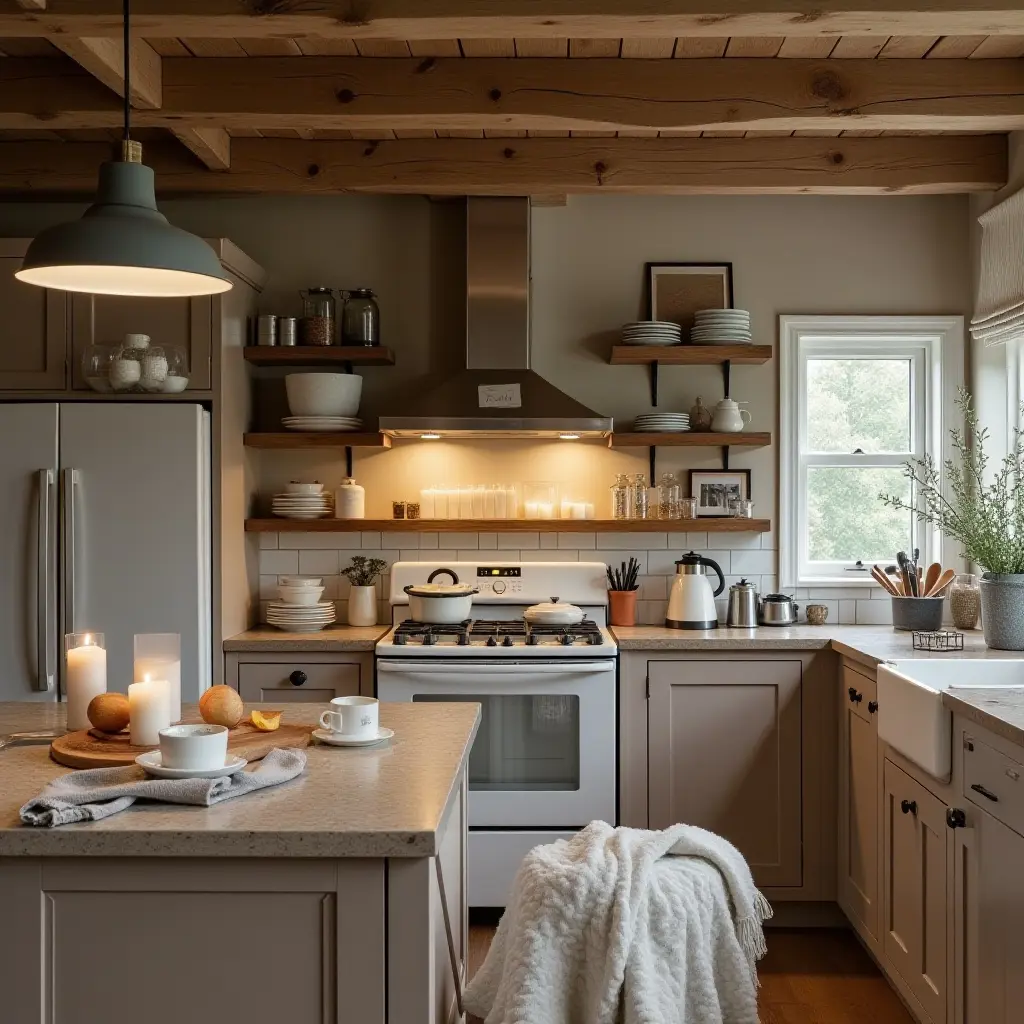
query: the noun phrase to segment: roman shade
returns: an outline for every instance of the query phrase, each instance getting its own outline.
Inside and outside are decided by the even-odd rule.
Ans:
[[[972,337],[988,346],[1006,343],[1016,337],[1024,337],[1024,188],[995,206],[978,218],[982,231],[979,277],[974,316],[970,326]]]

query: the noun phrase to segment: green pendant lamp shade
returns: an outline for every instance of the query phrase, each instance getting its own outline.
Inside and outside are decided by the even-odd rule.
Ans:
[[[30,284],[66,291],[129,296],[175,297],[215,294],[229,290],[233,285],[212,248],[200,238],[171,225],[156,207],[153,169],[139,162],[141,148],[136,142],[125,146],[125,160],[100,165],[97,200],[79,220],[45,229],[33,240],[15,277]]]

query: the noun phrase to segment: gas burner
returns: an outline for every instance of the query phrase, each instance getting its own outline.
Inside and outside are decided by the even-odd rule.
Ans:
[[[605,640],[600,628],[594,621],[587,619],[572,625],[548,625],[527,623],[524,619],[496,620],[468,620],[455,624],[440,624],[406,620],[395,627],[392,641],[396,646],[451,647],[485,647],[489,649],[502,649],[543,646],[547,648],[558,647],[601,646]]]
[[[439,643],[453,643],[464,646],[469,643],[468,630],[469,620],[454,624],[440,624],[424,623],[413,620],[405,620],[396,627],[394,633],[394,643],[401,646],[407,645],[410,640],[417,641],[424,646],[433,646]]]
[[[518,619],[516,620],[473,620],[468,623],[469,634],[473,638],[480,638],[490,636],[501,637],[505,636],[522,637],[526,635],[527,627],[524,620]]]

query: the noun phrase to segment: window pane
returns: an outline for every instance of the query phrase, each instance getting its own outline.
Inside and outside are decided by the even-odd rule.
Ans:
[[[897,550],[911,550],[912,515],[883,505],[878,499],[879,492],[909,500],[910,485],[901,468],[816,467],[808,469],[808,552],[810,561],[843,562],[860,560],[885,564],[894,561]]]
[[[907,359],[813,359],[807,361],[807,383],[808,451],[853,453],[858,447],[866,453],[887,452],[909,452],[911,448],[911,361]]]

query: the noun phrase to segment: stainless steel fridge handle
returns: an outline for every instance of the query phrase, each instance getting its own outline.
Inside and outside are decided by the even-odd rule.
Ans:
[[[52,582],[50,576],[52,542],[51,537],[51,500],[54,478],[52,469],[39,469],[38,474],[37,568],[37,674],[35,682],[35,690],[43,692],[53,691],[55,683],[52,662],[52,646],[49,641],[50,635]]]
[[[62,539],[64,572],[65,632],[74,632],[77,626],[76,617],[76,511],[77,496],[76,492],[79,481],[79,470],[66,467],[62,472],[63,484],[62,504],[63,520],[63,534]]]

